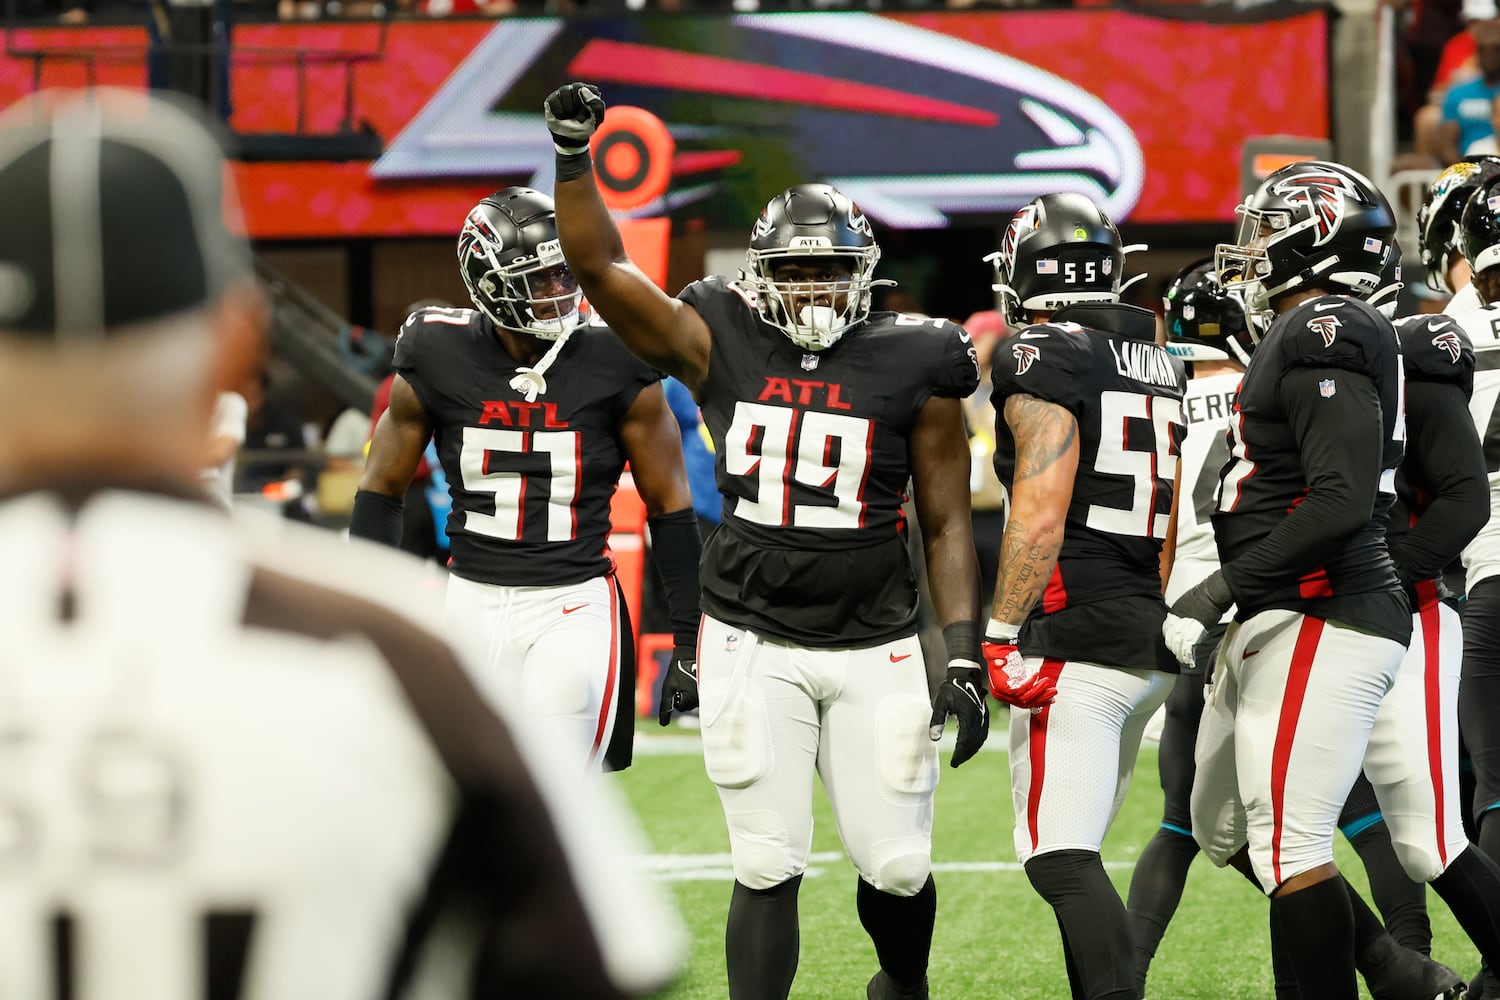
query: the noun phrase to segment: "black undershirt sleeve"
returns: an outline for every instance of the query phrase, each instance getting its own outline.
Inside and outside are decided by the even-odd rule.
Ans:
[[[1490,511],[1487,472],[1483,451],[1461,387],[1447,383],[1408,381],[1406,386],[1407,446],[1402,475],[1432,498],[1414,527],[1391,542],[1390,551],[1402,583],[1407,586],[1437,577],[1488,521]]]
[[[1286,370],[1277,386],[1278,402],[1295,437],[1308,489],[1304,498],[1266,537],[1222,567],[1225,578],[1240,606],[1258,606],[1260,595],[1275,591],[1326,562],[1371,519],[1379,486],[1384,437],[1378,391],[1368,376],[1342,369],[1296,367]],[[1334,394],[1324,397],[1319,384],[1332,379]]]
[[[683,510],[648,518],[654,563],[665,592],[674,639],[674,657],[689,656],[696,658],[696,647],[701,615],[699,565],[701,542],[696,515],[691,507]]]

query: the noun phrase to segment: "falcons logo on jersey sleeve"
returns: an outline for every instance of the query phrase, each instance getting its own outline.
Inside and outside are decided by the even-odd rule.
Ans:
[[[1016,361],[1015,375],[1024,375],[1039,357],[1039,350],[1035,345],[1021,343],[1012,346],[1012,353]]]
[[[1317,173],[1305,173],[1286,178],[1273,186],[1271,190],[1289,205],[1307,205],[1315,225],[1314,246],[1321,246],[1333,237],[1344,219],[1346,201],[1358,203],[1364,199],[1349,177],[1333,171]]]
[[[1317,316],[1311,319],[1307,323],[1308,328],[1319,335],[1325,348],[1331,346],[1336,337],[1338,329],[1341,325],[1341,321],[1335,316],[1327,315],[1325,316]]]
[[[1461,355],[1462,347],[1461,341],[1457,334],[1451,331],[1445,330],[1432,339],[1432,345],[1443,351],[1449,357],[1450,363],[1457,364]]]

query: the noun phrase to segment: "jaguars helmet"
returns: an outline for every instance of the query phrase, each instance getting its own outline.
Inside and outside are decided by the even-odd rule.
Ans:
[[[1468,157],[1445,168],[1430,185],[1417,214],[1416,222],[1420,240],[1420,257],[1426,285],[1435,291],[1452,295],[1456,290],[1451,287],[1448,274],[1456,255],[1461,255],[1461,217],[1470,198],[1477,189],[1500,175],[1500,156],[1483,155]]]
[[[1249,319],[1241,299],[1223,289],[1212,258],[1203,258],[1182,268],[1168,286],[1163,299],[1167,351],[1186,361],[1235,360],[1246,366],[1259,338],[1259,332]]]
[[[835,344],[848,330],[867,319],[871,308],[873,287],[893,283],[874,280],[873,273],[881,254],[868,220],[855,202],[831,185],[816,183],[793,186],[771,199],[755,222],[742,279],[757,291],[757,306],[761,317],[806,351],[821,351]],[[847,278],[802,280],[776,278],[778,266],[788,262],[834,263],[848,266]]]
[[[522,187],[508,187],[486,197],[469,211],[458,238],[457,251],[463,281],[475,306],[500,327],[552,342],[579,326],[582,293],[563,256],[556,229],[554,199],[538,191]]]
[[[995,289],[1000,295],[1001,308],[1011,325],[1025,325],[1033,312],[1053,312],[1069,304],[1088,302],[1119,302],[1125,250],[1116,226],[1087,196],[1071,193],[1041,195],[1019,210],[1008,225],[999,250],[985,258],[995,266]]]
[[[1462,213],[1460,223],[1460,248],[1476,275],[1500,264],[1500,175],[1487,181],[1473,193]]]
[[[1273,299],[1307,286],[1322,287],[1365,298],[1379,287],[1395,230],[1395,216],[1384,196],[1367,178],[1344,165],[1326,161],[1304,161],[1288,165],[1270,174],[1237,210],[1241,222],[1236,242],[1216,247],[1216,269],[1228,290],[1240,293],[1252,312],[1269,312]]]

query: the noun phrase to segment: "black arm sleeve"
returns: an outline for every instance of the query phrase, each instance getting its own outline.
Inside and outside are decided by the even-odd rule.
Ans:
[[[1330,560],[1348,540],[1370,521],[1379,487],[1384,436],[1378,392],[1370,378],[1346,369],[1288,368],[1277,385],[1278,400],[1296,440],[1307,486],[1306,496],[1267,536],[1223,567],[1224,575],[1239,604],[1255,606],[1257,595],[1276,590]],[[1319,383],[1333,379],[1335,394],[1324,398]]]
[[[696,659],[696,647],[701,615],[699,567],[701,544],[696,515],[691,508],[648,518],[654,561],[658,575],[665,591],[674,638],[674,657],[689,654]]]
[[[1401,474],[1432,499],[1413,528],[1394,541],[1390,548],[1401,582],[1407,586],[1437,577],[1487,522],[1490,515],[1487,471],[1481,443],[1472,422],[1462,389],[1455,384],[1408,380],[1406,387],[1408,443]]]
[[[367,490],[361,490],[356,493],[350,517],[349,530],[351,537],[365,538],[398,549],[402,540],[404,498]]]

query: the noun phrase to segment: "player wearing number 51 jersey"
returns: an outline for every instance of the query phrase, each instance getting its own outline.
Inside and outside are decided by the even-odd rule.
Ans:
[[[995,260],[999,289],[1013,325],[1022,327],[996,345],[991,375],[996,416],[996,472],[1011,496],[985,650],[995,696],[1023,710],[1010,712],[1010,774],[1016,821],[1013,843],[1035,890],[1053,907],[1062,935],[1074,1000],[1134,999],[1131,941],[1125,908],[1104,869],[1098,850],[1128,789],[1144,726],[1167,696],[1177,666],[1162,643],[1161,552],[1173,511],[1186,375],[1182,364],[1156,343],[1153,313],[1117,302],[1125,253],[1115,225],[1083,195],[1057,194],[1038,197],[1014,217]]]
[[[563,246],[589,299],[636,355],[676,376],[694,392],[715,445],[724,519],[704,549],[700,675],[704,760],[724,806],[736,878],[726,927],[728,995],[734,1000],[787,997],[798,962],[797,892],[812,847],[812,778],[821,777],[858,876],[858,911],[881,965],[866,987],[868,997],[927,997],[926,972],[937,901],[931,870],[932,801],[938,775],[936,744],[948,713],[959,717],[955,767],[982,745],[989,727],[976,630],[978,582],[968,499],[969,455],[960,401],[977,387],[978,367],[968,334],[951,323],[870,311],[878,249],[869,221],[849,198],[826,184],[797,185],[771,199],[754,226],[742,281],[702,280],[670,299],[632,267],[592,178],[587,139],[603,118],[605,102],[595,88],[575,82],[552,93],[544,106],[558,155],[558,220]],[[901,510],[910,482],[922,533],[933,600],[948,645],[949,669],[932,702],[916,631],[917,593]]]
[[[628,766],[633,726],[633,641],[608,547],[611,499],[627,460],[648,514],[656,557],[671,609],[676,651],[663,685],[664,701],[690,693],[697,624],[697,532],[682,460],[679,432],[655,373],[632,357],[605,328],[580,322],[578,289],[558,246],[551,198],[529,189],[509,188],[487,197],[469,213],[458,243],[460,269],[477,309],[427,308],[411,315],[397,340],[390,406],[377,427],[353,512],[351,534],[399,545],[401,499],[432,435],[454,500],[447,526],[451,551],[447,606],[457,628],[471,636],[488,667],[478,686],[536,728],[535,738],[577,771]]]

